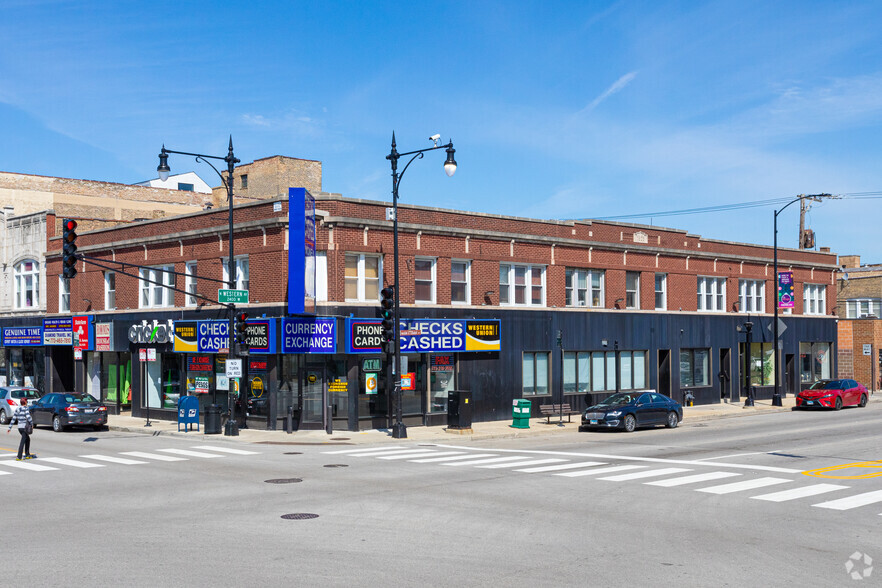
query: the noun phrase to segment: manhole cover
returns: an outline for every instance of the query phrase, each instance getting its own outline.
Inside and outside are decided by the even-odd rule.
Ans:
[[[302,453],[303,452],[298,452],[294,451],[296,452],[286,452],[283,454],[290,455],[301,455]]]
[[[337,438],[332,438],[329,440],[336,441],[346,441],[350,440],[350,438],[336,437]]]
[[[327,464],[322,467],[331,468],[335,468],[348,467],[348,464]]]
[[[280,516],[282,519],[291,520],[301,520],[314,519],[319,517],[319,515],[311,513],[291,513]]]
[[[275,484],[279,484],[298,483],[302,482],[302,479],[298,478],[289,478],[285,479],[273,479],[265,480],[265,483]]]

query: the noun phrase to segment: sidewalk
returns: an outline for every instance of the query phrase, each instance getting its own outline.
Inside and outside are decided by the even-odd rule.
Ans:
[[[272,431],[253,429],[240,429],[239,436],[205,435],[202,430],[186,432],[178,430],[177,422],[151,420],[151,427],[145,427],[146,419],[139,417],[109,415],[109,430],[152,435],[164,435],[188,437],[201,442],[208,440],[221,440],[257,444],[288,445],[353,444],[395,443],[414,444],[431,442],[436,443],[454,443],[465,440],[499,439],[532,437],[578,431],[581,416],[573,415],[569,424],[564,418],[564,426],[558,426],[558,421],[552,417],[551,424],[546,424],[546,418],[531,418],[529,429],[516,429],[509,426],[513,420],[474,423],[471,431],[448,431],[445,426],[424,427],[412,426],[407,428],[408,439],[393,439],[389,431],[382,429],[362,431],[337,431],[330,435],[323,431],[299,431],[288,435],[282,430]],[[773,407],[770,400],[756,401],[754,407],[744,407],[743,402],[685,407],[683,424],[687,426],[696,422],[784,411],[790,411],[795,401],[793,397],[785,397],[783,401],[783,407]],[[871,396],[870,402],[882,402],[882,396]]]

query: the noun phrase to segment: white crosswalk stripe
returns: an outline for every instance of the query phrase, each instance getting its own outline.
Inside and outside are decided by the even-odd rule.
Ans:
[[[66,465],[79,468],[96,468],[105,467],[104,465],[85,462],[69,459],[57,457],[47,457],[40,460],[42,462],[48,462],[62,465]]]
[[[436,454],[437,452],[433,450],[414,450],[412,451],[404,452],[393,455],[384,455],[378,456],[378,459],[387,460],[392,460],[409,459],[415,457],[420,457],[432,455]]]
[[[372,452],[364,453],[353,454],[349,454],[349,456],[354,457],[375,457],[391,455],[406,454],[415,451],[413,448],[405,448],[407,449],[387,450],[389,449],[379,450],[373,450]]]
[[[664,468],[662,469],[636,472],[599,478],[600,480],[611,481],[628,481],[650,477],[654,477],[690,471],[688,468]]]
[[[261,452],[250,451],[238,449],[216,446],[202,445],[200,446],[193,446],[192,449],[200,449],[232,454],[237,455],[257,455]]]
[[[815,507],[836,510],[846,510],[875,503],[882,502],[882,490],[853,495],[848,497],[811,505]]]
[[[792,480],[779,478],[766,477],[721,485],[697,489],[695,491],[717,494],[726,494],[779,484],[783,483],[792,482]]]
[[[461,454],[461,455],[442,457],[436,457],[419,459],[409,460],[415,463],[441,463],[459,460],[469,460],[478,458],[495,456],[497,454]]]
[[[580,462],[531,468],[516,470],[516,471],[528,473],[541,473],[555,471],[601,465],[606,465],[606,462]]]
[[[114,456],[95,454],[91,454],[89,455],[82,455],[78,457],[89,459],[104,461],[111,463],[126,465],[146,464],[147,462]]]
[[[817,495],[834,491],[848,489],[849,486],[838,485],[834,484],[816,484],[808,486],[773,493],[749,497],[753,499],[775,502],[780,502]]]
[[[532,465],[537,465],[547,463],[552,463],[564,461],[564,460],[555,458],[539,459],[534,459],[536,458],[518,462],[476,466],[479,468],[495,469],[500,468],[511,468]]]
[[[208,458],[221,458],[225,456],[215,454],[211,454],[203,452],[199,452],[190,450],[176,449],[160,449],[157,451],[179,455],[191,457]]]
[[[556,473],[555,476],[572,477],[576,477],[608,473],[646,468],[648,466],[630,465],[621,465],[619,466],[614,466],[602,468],[592,469],[581,471]]]
[[[508,456],[504,457],[497,457],[485,459],[474,460],[444,463],[443,465],[452,466],[468,466],[502,462],[505,461],[522,460],[523,456]]]
[[[341,450],[329,451],[324,452],[322,453],[332,455],[337,454],[357,454],[368,453],[377,451],[392,450],[403,449],[407,449],[402,446],[392,446],[379,449],[375,447],[371,448],[349,448]]]
[[[181,457],[175,457],[167,455],[156,454],[152,453],[136,451],[132,451],[128,452],[121,452],[122,455],[128,455],[134,457],[138,457],[146,459],[162,461],[185,461],[188,459]]]
[[[58,468],[36,464],[31,461],[15,461],[1,460],[0,465],[30,471],[46,471],[57,470]]]
[[[696,483],[718,479],[740,476],[742,474],[731,472],[726,472],[719,471],[715,472],[711,472],[667,479],[644,482],[647,485],[666,487],[673,487],[692,483]]]

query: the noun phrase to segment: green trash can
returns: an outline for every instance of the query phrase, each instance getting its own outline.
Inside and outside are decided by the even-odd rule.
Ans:
[[[513,401],[513,422],[510,426],[514,428],[525,429],[529,428],[529,422],[531,411],[531,401],[523,399],[518,399]]]

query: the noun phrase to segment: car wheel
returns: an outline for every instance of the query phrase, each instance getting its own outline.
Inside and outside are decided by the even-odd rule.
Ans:
[[[62,424],[61,419],[59,415],[55,415],[52,421],[52,425],[53,431],[57,432],[61,432],[64,430],[64,426]]]
[[[672,411],[668,415],[667,420],[665,426],[668,428],[675,428],[678,426],[679,420],[677,413]]]
[[[0,425],[7,425],[10,419],[7,414],[5,410],[0,409]]]
[[[836,397],[834,405],[834,410],[838,411],[841,410],[841,409],[843,405],[841,397]]]
[[[861,407],[866,407],[868,400],[867,396],[868,395],[862,394],[858,406]]]
[[[636,428],[636,418],[632,415],[625,415],[624,422],[624,430],[627,432],[633,432]]]

